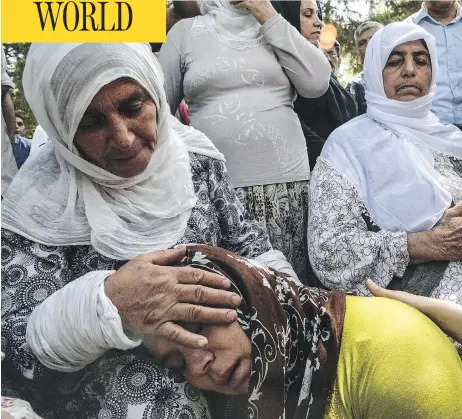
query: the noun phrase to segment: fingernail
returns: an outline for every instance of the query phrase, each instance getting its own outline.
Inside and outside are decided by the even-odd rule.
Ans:
[[[227,312],[226,316],[228,320],[233,321],[237,318],[237,313],[233,310],[231,310]]]
[[[236,294],[234,294],[231,299],[232,303],[237,306],[240,305],[241,301],[241,297]]]
[[[204,348],[207,344],[208,343],[206,339],[203,338],[198,340],[198,345],[200,348]]]
[[[231,285],[231,283],[229,279],[224,279],[223,282],[223,286],[227,288],[229,288]]]

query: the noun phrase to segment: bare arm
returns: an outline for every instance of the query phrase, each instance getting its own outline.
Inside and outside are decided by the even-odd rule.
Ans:
[[[414,295],[404,292],[385,289],[378,286],[372,281],[369,278],[366,283],[367,287],[374,296],[388,298],[400,301],[414,307],[430,318],[436,324],[449,336],[457,341],[462,343],[462,306],[446,301]]]
[[[2,113],[7,127],[7,131],[10,142],[14,150],[15,125],[16,123],[14,105],[9,91],[9,87],[2,86]]]

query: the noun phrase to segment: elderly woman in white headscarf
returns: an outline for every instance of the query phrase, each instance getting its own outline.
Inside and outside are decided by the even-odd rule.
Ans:
[[[321,282],[328,288],[353,291],[361,295],[370,295],[365,284],[368,277],[384,287],[406,290],[412,293],[448,300],[462,304],[462,172],[462,133],[454,126],[442,124],[429,108],[436,89],[435,82],[438,69],[434,38],[418,26],[408,23],[392,23],[376,33],[367,48],[364,69],[366,85],[367,114],[356,118],[334,131],[327,141],[313,174],[310,190],[310,207],[308,236],[310,261]]]
[[[206,134],[226,158],[230,178],[242,203],[268,233],[273,246],[284,253],[302,282],[308,281],[306,239],[308,200],[308,185],[310,170],[306,143],[300,122],[294,110],[294,101],[298,95],[308,98],[315,98],[324,94],[329,86],[330,66],[322,51],[302,36],[286,19],[276,12],[269,0],[254,1],[200,0],[201,16],[181,20],[170,30],[159,54],[159,59],[165,74],[165,88],[171,112],[175,113],[183,97],[188,105],[190,125]],[[317,9],[316,0],[309,0],[306,14],[315,15]],[[319,39],[321,27],[313,28],[313,38]]]
[[[168,110],[160,67],[147,45],[139,44],[33,44],[27,58],[23,82],[26,97],[39,122],[52,140],[24,165],[2,201],[2,350],[7,355],[2,365],[5,395],[14,388],[41,414],[48,418],[89,417],[171,417],[184,414],[188,417],[203,417],[206,411],[200,394],[180,377],[160,367],[140,349],[143,335],[162,336],[185,346],[205,347],[207,339],[182,327],[188,321],[228,323],[236,319],[234,308],[240,303],[240,297],[226,290],[231,284],[218,275],[190,268],[172,267],[186,255],[184,246],[165,250],[182,243],[202,243],[226,248],[295,275],[282,254],[272,249],[266,234],[242,207],[227,176],[223,157],[203,134],[177,123]]]

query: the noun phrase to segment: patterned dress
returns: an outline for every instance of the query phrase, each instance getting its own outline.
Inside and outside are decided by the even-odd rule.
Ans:
[[[310,191],[310,203],[308,245],[310,262],[322,283],[328,288],[351,291],[363,296],[371,295],[365,285],[365,279],[370,278],[383,287],[398,289],[421,295],[429,296],[462,304],[462,261],[448,262],[432,262],[414,265],[409,265],[409,257],[407,245],[407,233],[403,231],[393,232],[382,230],[374,223],[355,189],[342,174],[335,170],[324,160],[320,158],[312,175],[312,183]],[[452,193],[454,204],[462,200],[462,161],[457,159],[437,154],[435,158],[435,169],[441,174],[445,187]]]
[[[75,373],[63,373],[50,370],[43,366],[30,350],[25,337],[28,319],[33,309],[49,296],[70,282],[91,271],[118,269],[124,262],[110,259],[99,254],[90,246],[76,246],[52,247],[39,244],[7,230],[2,231],[2,350],[6,356],[2,364],[2,395],[26,399],[38,414],[48,418],[136,418],[193,419],[210,417],[207,404],[201,394],[180,375],[160,367],[142,346],[129,351],[111,350],[90,365]],[[229,181],[222,162],[200,155],[190,154],[192,176],[197,200],[184,235],[178,243],[199,243],[227,248],[244,257],[254,258],[271,249],[268,237],[240,204]]]

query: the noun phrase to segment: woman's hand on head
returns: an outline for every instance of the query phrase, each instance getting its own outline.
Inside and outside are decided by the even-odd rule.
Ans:
[[[267,21],[278,14],[274,8],[269,0],[236,0],[230,2],[237,8],[246,8],[252,13],[259,23],[263,25]]]
[[[169,266],[182,260],[186,253],[185,246],[173,249],[153,252],[138,256],[107,278],[105,282],[105,293],[118,310],[121,317],[124,328],[134,333],[158,335],[182,345],[195,348],[205,347],[208,343],[206,338],[188,331],[176,323],[182,322],[207,323],[230,323],[236,320],[237,312],[229,307],[238,307],[242,299],[237,294],[227,291],[231,284],[229,280],[219,275],[194,268]]]

